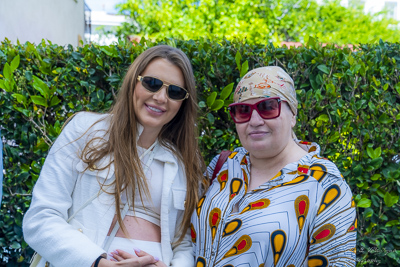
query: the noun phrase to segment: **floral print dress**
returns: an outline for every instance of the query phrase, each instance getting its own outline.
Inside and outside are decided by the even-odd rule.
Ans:
[[[355,266],[356,250],[356,213],[351,191],[335,164],[319,155],[320,148],[316,143],[295,141],[309,153],[296,162],[286,165],[274,178],[251,191],[247,190],[250,177],[250,160],[248,152],[243,148],[238,148],[232,153],[224,164],[205,195],[201,198],[191,220],[191,232],[194,251],[196,258],[196,267],[209,267],[213,266],[230,267],[305,266]],[[211,177],[219,156],[215,156],[207,170]]]

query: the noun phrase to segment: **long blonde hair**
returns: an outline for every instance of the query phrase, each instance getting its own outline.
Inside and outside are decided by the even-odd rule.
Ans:
[[[184,77],[185,87],[189,93],[189,98],[184,100],[176,116],[168,123],[163,126],[158,137],[160,144],[170,149],[183,164],[187,182],[187,190],[184,215],[180,230],[181,234],[178,243],[182,240],[190,224],[191,215],[195,208],[199,198],[199,187],[205,165],[199,150],[197,139],[198,132],[196,127],[197,109],[197,100],[194,76],[190,62],[186,55],[181,50],[165,45],[160,45],[148,49],[138,56],[128,69],[114,105],[110,112],[110,126],[106,133],[109,137],[108,140],[95,138],[88,142],[81,153],[81,158],[91,168],[95,168],[95,163],[107,155],[112,154],[115,172],[114,191],[117,219],[124,233],[127,233],[121,217],[120,204],[120,195],[124,190],[129,189],[132,197],[130,201],[132,206],[136,196],[135,187],[139,188],[139,194],[141,201],[143,194],[150,196],[144,174],[137,151],[138,130],[137,125],[138,120],[134,110],[133,96],[138,77],[145,69],[152,60],[159,58],[163,58],[180,68]],[[111,163],[102,169],[108,168]]]

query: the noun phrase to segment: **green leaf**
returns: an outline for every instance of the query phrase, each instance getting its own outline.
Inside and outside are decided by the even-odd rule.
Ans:
[[[218,110],[223,107],[224,103],[224,101],[220,99],[218,99],[212,104],[211,109],[212,110],[214,110],[212,111]]]
[[[315,47],[317,43],[316,39],[311,36],[309,36],[309,38],[307,42],[307,47],[315,48]]]
[[[26,108],[27,103],[27,99],[24,95],[15,93],[11,95],[16,99],[19,104],[23,104]]]
[[[96,60],[97,63],[101,66],[103,66],[103,61],[101,57],[97,57]]]
[[[232,83],[228,85],[224,87],[224,88],[221,93],[220,98],[220,99],[224,100],[228,98],[231,93],[233,89],[234,83]]]
[[[235,56],[235,59],[238,70],[241,71],[241,67],[240,62],[242,58],[242,57],[239,51],[238,50]]]
[[[387,207],[391,207],[395,204],[398,203],[399,197],[399,196],[395,194],[397,193],[392,193],[396,195],[392,195],[391,193],[387,192],[386,193],[384,196],[384,200],[385,204]]]
[[[371,200],[366,198],[363,198],[359,200],[357,204],[357,207],[363,208],[367,208],[371,206]]]
[[[214,103],[216,99],[217,95],[217,92],[212,92],[207,98],[207,106],[211,108],[211,107]]]
[[[32,96],[30,97],[32,101],[32,102],[36,104],[36,105],[40,105],[46,107],[48,107],[47,100],[44,98],[40,96]]]
[[[327,74],[331,73],[330,72],[329,68],[325,65],[324,64],[320,64],[322,65],[317,66],[318,69]]]
[[[354,63],[354,59],[351,55],[348,57],[348,61],[350,65],[353,65]]]
[[[215,120],[214,116],[210,113],[207,114],[208,121],[212,124],[214,124]]]
[[[19,53],[12,61],[10,66],[11,70],[12,74],[16,68],[17,69],[20,63],[20,58]]]
[[[387,124],[392,122],[392,119],[390,118],[389,117],[386,113],[383,113],[379,118],[379,122],[384,123],[382,124]]]
[[[15,241],[13,241],[10,247],[14,249],[20,249],[21,247],[20,243],[19,243]]]
[[[6,90],[7,91],[5,87],[5,86],[4,82],[5,83],[4,79],[0,79],[0,88]]]
[[[392,220],[388,222],[385,224],[385,227],[389,227],[399,225],[399,221],[397,220]]]
[[[206,105],[204,101],[200,101],[198,105],[200,107],[198,108],[202,108],[206,107]]]
[[[26,79],[30,82],[31,80],[32,82],[32,72],[30,71],[26,71],[25,74]]]
[[[105,95],[103,90],[99,89],[97,92],[97,97],[101,102],[102,100],[103,102],[104,98]]]
[[[53,96],[51,99],[50,103],[50,107],[58,105],[61,101],[57,96]]]
[[[337,141],[339,139],[340,135],[338,131],[335,131],[333,135],[329,136],[328,141],[329,143],[333,143]]]
[[[45,99],[49,98],[49,94],[50,92],[49,88],[46,83],[44,83],[41,79],[34,75],[33,76],[33,86]]]
[[[376,148],[375,150],[371,147],[367,147],[367,153],[370,158],[375,159],[381,156],[381,147]]]
[[[318,121],[320,121],[329,122],[330,120],[327,114],[323,114],[321,115],[317,118],[315,119]]]
[[[367,171],[371,171],[375,169],[377,169],[381,166],[383,162],[383,158],[381,157],[377,157],[379,158],[373,158],[375,159],[371,160],[369,168],[370,167],[374,168],[372,169],[368,169],[367,167]]]
[[[7,63],[5,63],[3,71],[3,75],[6,79],[11,80],[12,80],[12,74],[10,65]]]
[[[242,77],[247,73],[249,68],[247,59],[242,65],[242,67],[240,73],[240,77]]]

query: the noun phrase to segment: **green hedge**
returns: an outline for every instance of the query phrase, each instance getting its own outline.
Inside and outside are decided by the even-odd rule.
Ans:
[[[198,121],[201,131],[199,142],[204,156],[207,162],[222,149],[232,149],[240,144],[226,108],[231,101],[231,92],[241,76],[252,68],[267,65],[277,65],[283,67],[294,78],[300,104],[296,132],[300,139],[319,142],[324,155],[335,162],[352,188],[357,205],[358,227],[357,257],[359,266],[398,266],[400,262],[400,225],[399,221],[400,167],[399,159],[400,147],[400,72],[400,43],[382,43],[371,45],[360,45],[354,50],[336,48],[332,46],[321,47],[311,38],[307,46],[295,49],[277,48],[272,45],[251,45],[238,41],[217,43],[209,41],[182,41],[169,39],[161,42],[179,47],[191,58],[198,87],[200,116]],[[58,135],[62,124],[73,113],[82,110],[105,112],[111,105],[125,71],[134,58],[148,46],[156,45],[143,40],[137,46],[123,42],[110,46],[88,45],[76,48],[58,46],[50,43],[13,45],[7,39],[0,44],[0,116],[4,146],[4,191],[0,217],[0,265],[8,261],[9,266],[26,266],[32,251],[23,240],[21,228],[22,218],[30,203],[32,187],[36,181],[50,145]]]

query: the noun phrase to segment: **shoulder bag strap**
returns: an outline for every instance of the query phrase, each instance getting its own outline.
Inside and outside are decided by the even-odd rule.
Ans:
[[[214,171],[212,177],[210,181],[210,185],[216,177],[216,176],[229,156],[232,152],[228,150],[225,150],[221,152],[218,160],[214,169]]]

